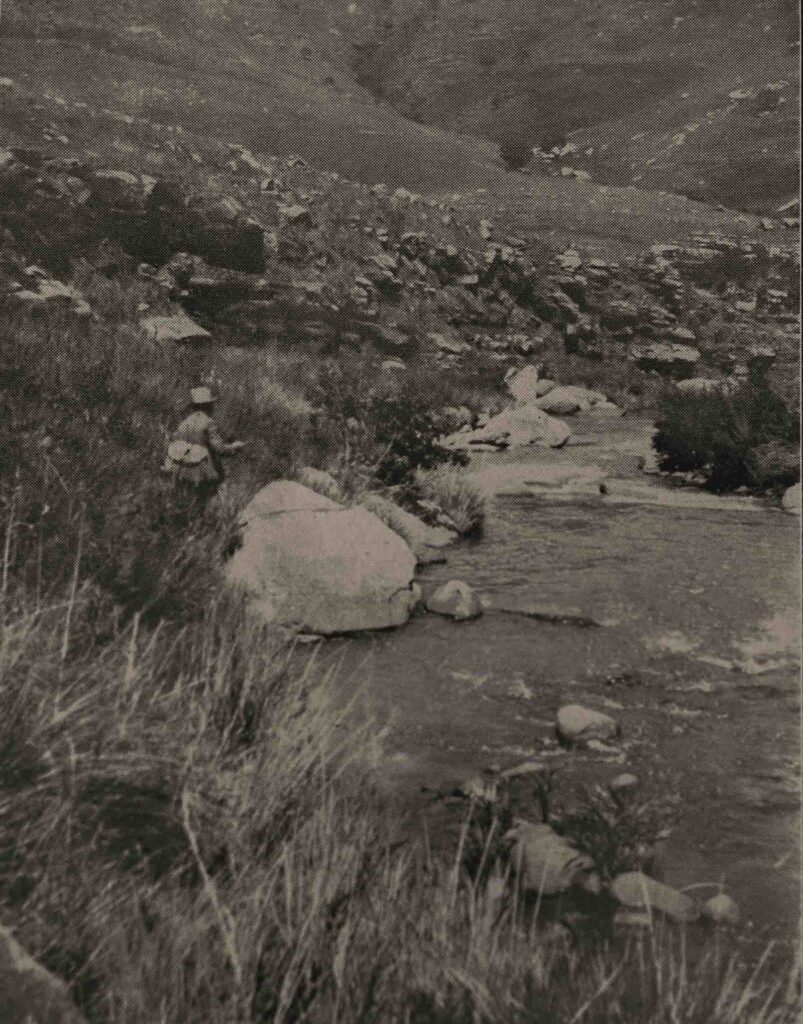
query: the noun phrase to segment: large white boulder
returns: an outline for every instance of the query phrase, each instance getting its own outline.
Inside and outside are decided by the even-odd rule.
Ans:
[[[562,447],[571,435],[571,431],[565,423],[550,416],[534,404],[523,404],[504,411],[493,417],[482,427],[473,431],[462,431],[445,440],[446,446],[467,449],[477,445],[493,445],[499,447],[523,447],[533,444],[542,444],[555,448]]]
[[[539,380],[538,371],[535,366],[529,365],[518,371],[513,371],[506,381],[507,390],[516,401],[526,403],[535,401],[538,396],[537,392]]]
[[[345,508],[332,500],[294,482],[282,481],[265,486],[241,514],[242,544],[227,565],[227,582],[248,594],[250,610],[265,621],[307,632],[325,635],[398,626],[406,622],[417,600],[417,590],[412,583],[417,560],[405,541],[365,508]]]

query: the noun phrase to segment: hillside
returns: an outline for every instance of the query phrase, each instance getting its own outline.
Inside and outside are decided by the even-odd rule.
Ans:
[[[473,91],[458,82],[453,93],[439,92],[425,112],[412,111],[434,125],[417,124],[401,115],[410,108],[390,79],[402,64],[411,73],[424,37],[405,32],[408,49],[380,60],[388,81],[378,84],[366,75],[365,60],[371,49],[378,23],[372,7],[257,2],[203,3],[88,4],[22,5],[16,2],[4,5],[0,77],[11,81],[24,105],[3,109],[4,144],[36,145],[46,141],[54,153],[80,146],[112,163],[132,160],[149,133],[173,126],[198,138],[242,144],[256,153],[299,154],[313,163],[365,183],[385,182],[444,198],[459,191],[467,213],[505,220],[512,232],[544,234],[557,244],[601,243],[602,248],[637,249],[658,240],[688,239],[700,228],[740,236],[761,234],[759,223],[667,194],[659,166],[636,189],[605,186],[606,176],[625,182],[633,178],[595,170],[603,184],[505,173],[495,143],[478,137],[483,132],[494,138],[488,124],[454,106],[457,93],[468,103]],[[456,16],[447,22],[445,5],[437,23],[453,30],[440,41],[461,58]],[[396,47],[398,13],[393,9],[382,23],[384,46]],[[157,172],[171,165],[170,153],[147,153],[148,166]],[[464,67],[478,88],[483,80],[469,61]],[[790,191],[783,175],[776,175],[777,190]],[[370,90],[383,91],[402,113]],[[549,87],[564,90],[559,78]]]
[[[455,128],[498,142],[517,141],[550,147],[557,141],[574,141],[578,150],[568,163],[590,171],[596,181],[680,192],[710,202],[769,213],[797,190],[799,39],[797,5],[784,0],[754,0],[740,5],[684,0],[544,4],[511,0],[429,3],[409,1],[373,5],[377,13],[358,44],[358,77],[399,109],[422,122]]]

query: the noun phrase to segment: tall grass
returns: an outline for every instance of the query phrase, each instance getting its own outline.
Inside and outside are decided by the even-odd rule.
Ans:
[[[415,475],[414,488],[418,498],[435,503],[445,515],[449,524],[461,535],[465,536],[479,531],[483,524],[486,511],[486,497],[474,482],[464,467],[442,466],[434,469],[420,470]]]
[[[795,986],[769,957],[753,971],[739,965],[719,940],[690,955],[682,936],[658,927],[625,941],[592,946],[543,927],[500,864],[478,874],[466,871],[460,849],[446,860],[432,853],[423,838],[400,839],[388,810],[372,792],[371,780],[382,759],[374,725],[337,695],[336,680],[309,656],[279,648],[266,630],[244,624],[241,608],[217,601],[196,625],[147,631],[136,618],[101,650],[92,642],[87,591],[79,586],[64,602],[38,606],[8,592],[0,646],[0,911],[32,953],[67,980],[90,1020],[128,1024],[229,1024],[236,1022],[579,1022],[785,1024],[796,1019]]]

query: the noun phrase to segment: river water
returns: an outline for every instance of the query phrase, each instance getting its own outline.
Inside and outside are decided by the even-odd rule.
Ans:
[[[558,452],[541,449],[475,455],[470,469],[490,497],[483,537],[449,548],[447,563],[422,570],[424,588],[458,577],[480,591],[488,607],[482,619],[462,625],[422,613],[401,630],[327,645],[328,650],[386,729],[384,777],[390,789],[439,826],[432,790],[444,792],[475,775],[532,760],[557,771],[557,785],[605,783],[625,770],[638,775],[643,793],[679,796],[677,822],[660,857],[664,878],[679,887],[721,883],[739,902],[749,930],[788,940],[795,934],[799,919],[799,521],[752,498],[713,496],[692,488],[677,488],[640,470],[650,448],[650,423],[640,418],[573,418],[574,443]],[[616,717],[623,736],[613,751],[567,752],[554,741],[554,715],[560,704],[580,703]],[[531,619],[509,611],[530,606],[595,619],[597,628]]]

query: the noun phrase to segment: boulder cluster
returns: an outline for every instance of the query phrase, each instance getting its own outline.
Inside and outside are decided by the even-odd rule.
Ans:
[[[0,207],[5,225],[0,243],[0,290],[32,310],[56,302],[80,317],[93,314],[79,290],[59,279],[53,268],[79,255],[107,276],[133,272],[158,285],[164,300],[158,309],[143,309],[138,328],[154,341],[204,344],[214,337],[236,344],[282,343],[372,347],[393,372],[403,373],[412,355],[443,369],[481,362],[512,370],[549,351],[632,365],[644,371],[679,379],[695,378],[709,362],[743,364],[760,322],[769,344],[786,344],[797,328],[796,297],[785,282],[800,268],[798,252],[711,236],[695,237],[688,246],[657,244],[643,256],[622,263],[568,249],[548,263],[523,240],[509,236],[485,217],[474,223],[456,218],[457,203],[426,198],[403,189],[364,185],[310,169],[304,160],[257,156],[240,146],[223,147],[222,174],[190,187],[184,182],[31,149],[0,149]],[[699,306],[732,325],[729,350],[699,326]],[[558,391],[540,408],[548,415],[567,415],[575,397]],[[760,266],[762,284],[751,291],[735,285]]]

